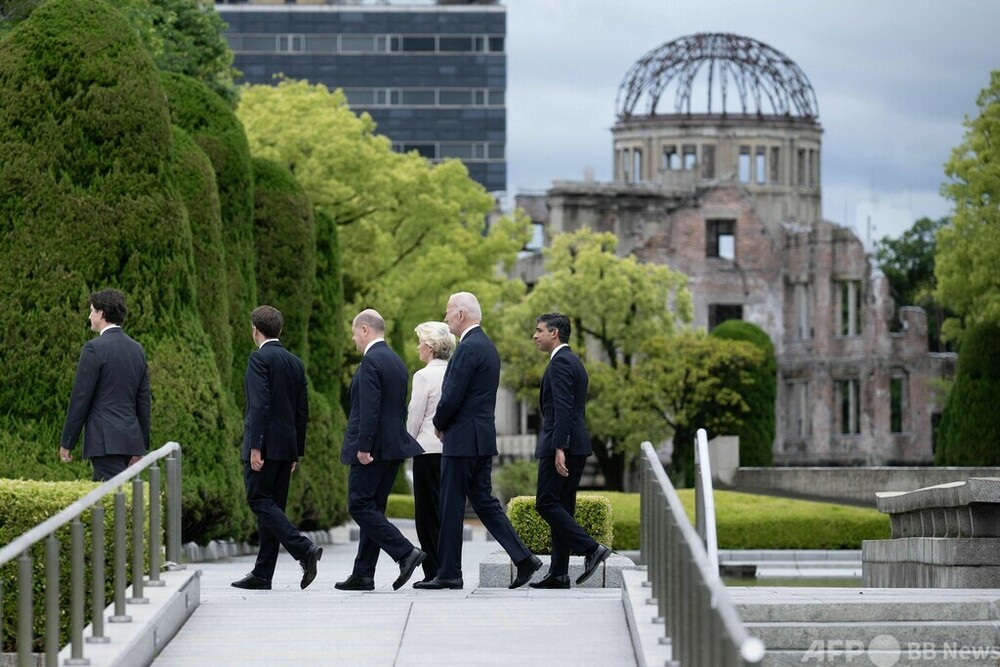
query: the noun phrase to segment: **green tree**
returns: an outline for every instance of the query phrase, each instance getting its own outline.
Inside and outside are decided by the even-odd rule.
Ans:
[[[584,356],[590,379],[587,419],[594,450],[610,489],[623,489],[626,465],[644,439],[657,440],[663,431],[647,432],[645,428],[653,423],[647,410],[638,408],[624,390],[632,384],[645,341],[657,336],[670,336],[692,319],[692,303],[685,276],[664,266],[639,263],[634,256],[618,257],[615,253],[617,238],[611,233],[595,233],[587,229],[556,237],[546,252],[546,273],[522,300],[504,308],[498,322],[498,346],[505,363],[503,381],[525,399],[534,401],[546,361],[530,341],[536,315],[557,310],[570,317],[572,330],[571,345]]]
[[[63,470],[50,454],[58,438],[80,348],[91,335],[85,318],[87,294],[100,287],[119,287],[129,296],[127,329],[147,349],[153,395],[152,445],[175,439],[185,447],[183,538],[205,540],[220,536],[245,537],[250,524],[242,494],[237,457],[238,416],[228,409],[213,352],[198,313],[190,215],[173,177],[174,134],[158,70],[121,15],[104,0],[48,0],[5,35],[0,46],[0,257],[3,323],[0,327],[0,405],[0,457],[5,475],[55,479],[84,474],[80,468]]]
[[[205,85],[185,75],[163,72],[160,79],[169,101],[170,118],[173,124],[185,130],[209,158],[215,171],[222,218],[222,238],[225,249],[226,281],[229,308],[228,319],[232,336],[232,357],[229,372],[222,375],[239,406],[243,406],[243,377],[247,357],[252,350],[252,340],[244,333],[248,330],[249,314],[257,304],[253,212],[253,186],[251,160],[245,131],[231,109]]]
[[[390,343],[401,354],[414,361],[412,330],[421,320],[441,319],[448,294],[460,290],[475,291],[486,304],[503,290],[496,268],[499,261],[511,262],[529,236],[527,218],[501,219],[487,229],[486,219],[495,202],[468,174],[461,162],[451,159],[435,166],[415,153],[403,154],[392,152],[390,139],[377,134],[375,124],[367,114],[355,115],[348,107],[343,93],[303,82],[284,81],[275,86],[250,86],[242,91],[238,115],[245,125],[253,154],[285,165],[302,185],[319,216],[324,215],[337,228],[346,315],[340,326],[346,329],[350,317],[364,307],[374,307],[386,318]],[[345,359],[357,359],[348,337],[343,336]]]
[[[962,341],[956,377],[937,428],[935,464],[950,466],[1000,466],[1000,412],[996,408],[996,400],[1000,392],[1000,326],[992,322],[980,322],[972,327]]]
[[[948,179],[941,192],[954,203],[953,223],[939,231],[935,270],[937,281],[936,300],[955,312],[956,317],[946,321],[943,328],[944,338],[959,339],[963,329],[980,322],[1000,323],[1000,285],[997,281],[1000,268],[1000,156],[1000,69],[991,73],[990,84],[977,98],[979,114],[975,119],[965,119],[966,132],[962,143],[955,148],[945,168]]]
[[[776,433],[775,407],[777,388],[777,364],[772,341],[765,331],[754,324],[740,320],[729,320],[718,325],[711,332],[711,337],[732,340],[741,340],[754,344],[762,353],[762,360],[745,370],[754,380],[748,384],[742,372],[729,377],[734,381],[727,388],[743,397],[747,407],[739,417],[739,423],[732,424],[726,433],[738,435],[740,439],[740,466],[770,467],[773,463],[773,445]],[[728,412],[726,403],[720,402],[715,404],[715,411]],[[711,406],[705,416],[714,416]]]
[[[896,240],[885,236],[876,244],[876,259],[882,272],[889,281],[890,291],[896,306],[919,306],[928,313],[928,342],[930,351],[942,352],[949,349],[941,337],[941,326],[945,318],[954,315],[935,301],[934,294],[936,288],[935,267],[936,238],[938,231],[949,224],[949,218],[934,220],[924,217],[919,219]]]

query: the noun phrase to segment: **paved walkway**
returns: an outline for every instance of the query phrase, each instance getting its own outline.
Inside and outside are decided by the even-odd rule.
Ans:
[[[359,666],[450,665],[562,665],[615,667],[636,665],[620,589],[571,589],[567,591],[537,591],[526,587],[516,590],[478,588],[479,560],[501,547],[479,535],[463,546],[464,591],[417,591],[409,585],[395,592],[391,588],[399,568],[383,553],[376,574],[376,590],[369,592],[341,592],[332,586],[350,573],[357,542],[326,544],[317,579],[306,591],[299,590],[300,567],[283,551],[271,591],[242,591],[228,585],[252,569],[252,556],[188,565],[201,570],[201,605],[154,663],[157,667],[203,665],[341,665]],[[422,577],[418,568],[413,580]]]

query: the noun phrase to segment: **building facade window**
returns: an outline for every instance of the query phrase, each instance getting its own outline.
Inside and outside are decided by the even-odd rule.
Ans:
[[[770,147],[770,156],[769,167],[770,173],[769,182],[772,184],[780,184],[780,178],[779,161],[780,151],[779,147]]]
[[[811,436],[811,425],[809,391],[809,382],[802,380],[786,382],[787,409],[786,416],[786,438],[793,439],[804,439]]]
[[[729,320],[742,320],[743,308],[742,304],[709,304],[708,309],[708,329],[712,330],[718,325]]]
[[[639,182],[643,180],[642,151],[637,148],[632,150],[633,156],[633,160],[632,177],[634,181]]]
[[[860,336],[862,329],[862,312],[861,281],[850,280],[837,282],[838,302],[838,335],[843,336]]]
[[[226,38],[234,54],[262,53],[333,54],[371,54],[375,53],[390,54],[504,54],[505,38],[500,36],[478,35],[416,35],[308,33],[304,34],[260,33],[247,33],[237,34],[229,33]]]
[[[758,147],[755,149],[754,164],[754,182],[759,185],[765,184],[767,175],[766,162],[766,149],[763,147]]]
[[[694,171],[697,165],[697,146],[689,144],[683,146],[683,167],[685,171]]]
[[[662,150],[661,165],[661,170],[665,172],[674,171],[678,171],[680,168],[680,158],[675,145],[665,145]]]
[[[504,91],[495,89],[450,89],[428,88],[421,89],[411,88],[407,89],[395,88],[345,88],[343,91],[351,108],[394,107],[487,107],[502,108],[504,104]]]
[[[742,183],[749,183],[751,180],[751,157],[750,148],[747,146],[741,146],[739,150],[738,163],[738,180]]]
[[[806,185],[806,153],[805,149],[799,149],[797,152],[797,157],[796,164],[797,172],[796,185],[801,186]]]
[[[455,158],[460,159],[464,162],[502,162],[505,158],[505,146],[499,143],[483,142],[393,142],[392,149],[397,152],[404,153],[415,151],[421,156],[431,160],[442,160],[448,158]]]
[[[905,432],[905,415],[907,408],[908,399],[907,392],[907,377],[904,371],[894,371],[890,379],[890,432],[896,434]]]
[[[856,378],[839,380],[835,381],[835,399],[837,403],[836,414],[838,419],[837,430],[840,434],[853,435],[860,433],[860,381]]]
[[[706,225],[706,257],[735,260],[735,220],[707,220]]]

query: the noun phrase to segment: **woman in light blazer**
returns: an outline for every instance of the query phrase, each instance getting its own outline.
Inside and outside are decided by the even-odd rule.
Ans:
[[[413,483],[416,530],[421,549],[428,555],[422,565],[426,582],[436,577],[438,565],[437,546],[440,523],[439,512],[440,474],[442,443],[436,435],[432,421],[441,395],[441,389],[447,364],[455,345],[455,339],[444,322],[425,322],[414,328],[418,338],[418,356],[427,365],[413,375],[411,399],[408,407],[407,429],[426,452],[413,458]]]

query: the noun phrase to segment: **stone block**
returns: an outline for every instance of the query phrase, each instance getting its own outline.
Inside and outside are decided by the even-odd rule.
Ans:
[[[620,588],[622,584],[622,570],[634,570],[636,566],[632,560],[619,554],[612,554],[599,568],[591,578],[579,586],[574,581],[582,574],[584,558],[580,556],[574,556],[570,558],[568,573],[574,588]],[[480,588],[505,588],[513,581],[516,569],[505,551],[498,551],[490,554],[480,562]],[[550,555],[540,555],[543,565],[532,580],[536,581],[541,579],[549,569]]]

